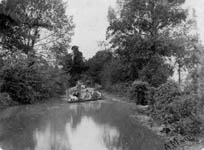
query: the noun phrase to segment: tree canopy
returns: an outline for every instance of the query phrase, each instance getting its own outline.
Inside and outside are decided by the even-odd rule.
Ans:
[[[0,87],[0,92],[8,93],[13,100],[22,103],[31,103],[58,95],[63,93],[68,84],[69,78],[69,73],[67,73],[63,70],[59,68],[59,59],[67,53],[73,32],[74,26],[71,16],[68,16],[66,12],[66,5],[63,0],[4,0],[0,5],[0,58],[1,62],[0,71],[0,76],[1,80]]]
[[[1,39],[1,45],[3,45],[4,50],[11,52],[20,51],[27,55],[30,53],[34,54],[34,53],[38,52],[42,53],[54,46],[57,51],[56,47],[60,47],[60,44],[62,44],[67,48],[68,48],[73,32],[74,25],[72,21],[72,17],[66,15],[66,7],[65,3],[61,0],[17,0],[13,1],[9,0],[5,1],[1,4],[2,11],[1,9],[0,15],[4,17],[0,17],[1,33],[0,37]]]
[[[186,20],[187,16],[186,10],[182,9],[181,6],[184,2],[179,0],[170,1],[164,0],[119,0],[118,3],[119,9],[117,10],[109,9],[109,26],[107,32],[107,37],[110,41],[112,45],[118,55],[127,66],[128,73],[130,79],[134,80],[140,78],[148,81],[152,85],[157,86],[159,85],[154,83],[158,83],[161,84],[165,82],[172,73],[172,68],[167,62],[167,58],[170,58],[174,53],[172,46],[175,45],[171,35],[174,29],[180,24]],[[154,77],[158,72],[163,75],[156,78]]]

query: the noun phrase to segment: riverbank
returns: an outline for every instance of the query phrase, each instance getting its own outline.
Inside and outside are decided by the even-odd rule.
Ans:
[[[164,145],[166,150],[202,150],[203,147],[204,149],[204,137],[196,137],[196,138],[189,136],[183,137],[179,136],[175,136],[167,135],[165,132],[166,127],[162,125],[160,125],[151,117],[146,113],[148,109],[148,106],[141,106],[137,105],[128,98],[124,96],[118,95],[104,91],[102,91],[103,94],[105,98],[110,100],[117,101],[128,104],[132,104],[135,105],[134,110],[134,115],[133,113],[130,117],[134,120],[138,121],[139,122],[144,126],[152,131],[162,139],[165,141],[165,145]]]

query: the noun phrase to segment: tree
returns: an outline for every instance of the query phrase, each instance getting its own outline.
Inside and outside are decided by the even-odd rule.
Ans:
[[[170,32],[175,26],[186,20],[186,15],[185,10],[181,9],[181,4],[185,1],[173,0],[175,1],[159,0],[121,0],[117,3],[119,4],[119,8],[118,12],[113,10],[114,9],[109,9],[109,26],[107,32],[107,36],[111,41],[112,46],[116,51],[116,52],[122,60],[128,66],[127,71],[131,80],[134,80],[140,78],[141,72],[145,68],[147,70],[152,68],[146,68],[149,66],[161,64],[159,65],[167,68],[165,69],[170,69],[169,72],[171,72],[171,68],[169,68],[169,65],[165,65],[166,63],[166,58],[173,56],[171,47],[172,41],[170,36]],[[155,64],[147,65],[151,62],[155,62]],[[158,57],[158,59],[154,60],[155,57]],[[153,81],[153,79],[149,79],[149,81]],[[167,75],[170,76],[171,74]]]
[[[127,73],[125,69],[123,68],[125,68],[124,63],[123,65],[119,58],[115,57],[112,57],[112,59],[104,63],[101,71],[100,72],[99,77],[100,75],[100,81],[103,86],[103,87],[107,88],[111,86],[112,85],[126,81],[127,81],[127,77],[126,73]]]
[[[140,79],[149,83],[155,87],[159,87],[162,84],[166,82],[169,77],[169,76],[173,74],[173,69],[170,64],[164,63],[162,58],[155,56],[154,56],[145,67],[141,71],[139,77],[140,75]]]
[[[5,92],[9,94],[13,100],[23,103],[31,103],[49,98],[63,93],[67,87],[67,81],[69,81],[69,76],[61,69],[57,65],[53,66],[47,58],[42,54],[54,56],[52,59],[59,59],[66,54],[67,49],[69,45],[74,26],[73,25],[72,18],[67,16],[65,4],[62,0],[7,0],[0,4],[0,42],[1,60],[0,76],[1,80],[0,92]]]
[[[3,9],[0,14],[7,17],[6,21],[4,18],[0,18],[1,25],[7,25],[6,28],[2,28],[0,37],[2,42],[1,43],[5,50],[12,52],[17,50],[22,52],[27,55],[33,55],[37,52],[44,49],[48,49],[54,45],[62,44],[68,46],[70,42],[71,35],[73,34],[73,30],[74,24],[73,26],[72,18],[66,15],[66,9],[65,5],[62,0],[17,0],[13,1],[9,0],[0,5]]]
[[[98,41],[98,46],[99,46],[101,50],[108,50],[109,46],[108,48],[109,45],[107,41]]]
[[[87,64],[88,68],[88,75],[92,78],[93,82],[100,84],[101,84],[101,73],[105,64],[109,63],[112,59],[112,57],[113,57],[111,52],[107,50],[101,50],[103,51],[98,51],[92,58],[88,60],[86,64]]]
[[[185,23],[180,24],[177,28],[176,31],[174,31],[171,38],[173,39],[172,50],[173,48],[173,55],[175,59],[174,62],[177,69],[178,75],[178,80],[180,85],[182,81],[181,77],[181,73],[184,71],[187,72],[191,72],[192,70],[196,68],[199,63],[199,59],[197,56],[200,52],[196,45],[199,43],[199,39],[197,34],[192,34],[192,31],[196,30],[196,23],[195,18],[190,18],[192,19],[188,19]]]
[[[13,100],[23,104],[27,104],[37,102],[48,99],[55,96],[62,95],[67,86],[69,80],[69,76],[63,72],[64,71],[59,69],[51,66],[45,61],[40,60],[38,61],[31,67],[28,65],[29,62],[27,58],[21,58],[20,56],[16,58],[10,58],[13,60],[7,60],[2,68],[1,67],[0,73],[1,83],[0,92],[5,92],[9,94],[12,99]]]
[[[74,86],[79,79],[80,81],[82,73],[86,71],[87,67],[86,67],[82,52],[79,51],[79,47],[77,46],[73,46],[72,49],[72,54],[68,53],[62,58],[62,60],[61,65],[63,66],[63,70],[71,76],[70,83],[71,86]]]

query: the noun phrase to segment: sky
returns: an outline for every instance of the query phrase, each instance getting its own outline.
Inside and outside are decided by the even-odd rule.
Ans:
[[[68,13],[69,15],[73,15],[74,19],[74,22],[76,26],[75,30],[75,34],[72,39],[72,45],[76,45],[79,46],[80,51],[82,51],[85,58],[90,58],[100,49],[97,44],[98,41],[105,40],[105,38],[106,30],[108,26],[107,15],[109,6],[115,7],[116,0],[67,0],[68,2]],[[197,17],[198,29],[202,40],[204,41],[204,0],[186,0],[185,8],[195,8]]]
[[[68,0],[68,13],[74,16],[74,22],[76,26],[75,30],[75,34],[72,39],[72,45],[76,45],[79,46],[80,51],[82,51],[85,58],[89,58],[93,56],[99,49],[98,45],[97,44],[98,41],[105,40],[106,29],[108,25],[107,17],[108,13],[108,10],[109,6],[114,6],[115,4],[115,0]]]
[[[185,5],[187,9],[188,8],[194,8],[196,10],[197,22],[198,32],[200,35],[200,37],[202,41],[203,44],[204,42],[204,0],[187,0]]]

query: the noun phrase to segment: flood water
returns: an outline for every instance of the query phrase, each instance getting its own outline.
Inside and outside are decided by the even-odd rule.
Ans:
[[[163,144],[159,138],[148,130],[132,120],[130,116],[132,109],[127,105],[119,102],[103,101],[98,101],[96,102],[90,102],[74,104],[63,103],[20,106],[0,110],[0,150],[163,150]]]

